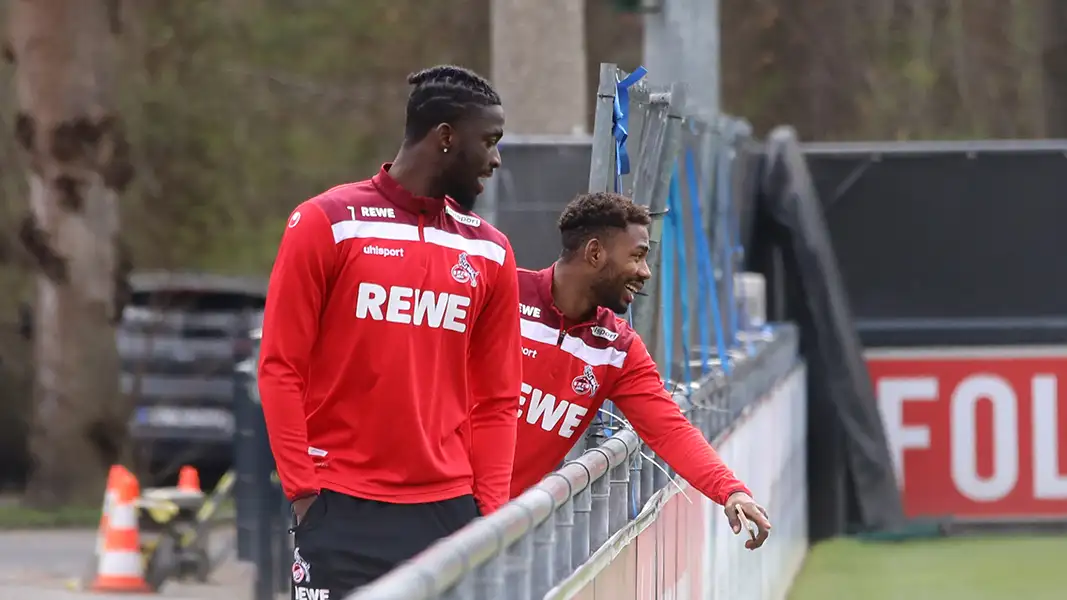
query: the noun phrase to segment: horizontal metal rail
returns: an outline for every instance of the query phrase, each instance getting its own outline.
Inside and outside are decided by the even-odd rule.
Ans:
[[[627,464],[629,457],[637,451],[641,441],[634,432],[627,430],[610,437],[600,446],[590,450],[550,475],[501,509],[434,545],[409,564],[412,572],[393,571],[353,597],[362,600],[406,599],[427,600],[441,597],[458,583],[463,576],[486,563],[547,520],[554,512],[607,474],[613,468]],[[411,572],[419,577],[410,577]]]
[[[477,520],[450,537],[441,540],[414,559],[350,596],[348,600],[429,600],[439,598],[513,598],[519,600],[540,598],[573,574],[611,538],[630,523],[631,508],[644,508],[674,477],[658,457],[655,466],[649,467],[651,456],[634,431],[624,428],[556,471],[493,514]],[[755,342],[751,352],[734,356],[731,377],[717,368],[693,385],[690,397],[679,396],[688,416],[709,440],[727,433],[758,400],[764,397],[798,365],[796,330],[785,325]]]

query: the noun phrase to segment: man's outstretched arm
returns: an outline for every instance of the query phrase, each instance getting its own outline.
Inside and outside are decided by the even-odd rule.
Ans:
[[[747,517],[756,524],[759,530],[757,540],[745,543],[750,548],[760,547],[771,529],[765,511],[753,501],[749,490],[729,468],[700,432],[681,412],[677,404],[666,391],[656,366],[639,336],[630,346],[622,373],[612,386],[609,396],[619,407],[637,432],[650,448],[696,489],[712,500],[725,506],[727,516],[736,534],[741,532],[741,524],[735,510],[739,505]]]

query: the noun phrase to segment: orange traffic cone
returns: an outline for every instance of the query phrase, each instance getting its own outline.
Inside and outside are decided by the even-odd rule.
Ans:
[[[112,465],[107,480],[99,525],[92,559],[86,571],[82,577],[86,585],[94,578],[104,549],[104,543],[107,532],[109,519],[109,513],[117,498],[119,484],[124,474],[130,474],[122,465]]]
[[[198,472],[196,468],[189,465],[185,465],[179,470],[178,487],[179,490],[185,492],[200,492],[201,490]]]
[[[106,484],[101,516],[97,535],[95,553],[97,560],[101,556],[104,545],[104,540],[107,531],[110,508],[114,503],[117,496],[119,483],[123,476],[124,472],[128,473],[125,468],[120,465],[113,465],[110,469]]]
[[[136,477],[124,470],[118,475],[117,490],[114,502],[110,505],[102,551],[98,562],[96,578],[91,586],[92,591],[105,592],[139,592],[146,593],[152,591],[144,579],[144,571],[140,547],[137,502],[140,492]]]

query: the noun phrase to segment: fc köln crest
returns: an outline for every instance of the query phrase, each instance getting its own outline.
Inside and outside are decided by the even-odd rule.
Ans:
[[[299,548],[295,548],[294,551],[294,561],[292,567],[292,577],[294,584],[311,583],[310,564],[302,558]]]
[[[457,264],[452,267],[451,272],[453,279],[460,283],[468,283],[473,288],[478,287],[478,280],[479,272],[470,264],[468,254],[464,252],[459,254]]]
[[[592,367],[586,364],[582,374],[576,377],[572,382],[572,389],[576,394],[581,395],[595,396],[599,386]]]

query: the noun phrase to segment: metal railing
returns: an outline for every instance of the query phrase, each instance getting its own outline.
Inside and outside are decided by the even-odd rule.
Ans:
[[[511,599],[530,600],[563,595],[569,580],[592,555],[630,522],[629,505],[633,497],[641,498],[641,507],[653,504],[657,494],[669,484],[668,470],[650,466],[648,453],[638,451],[642,445],[633,430],[622,430],[561,468],[490,516],[478,520],[372,584],[349,596],[349,600]],[[714,440],[797,366],[796,332],[790,327],[782,327],[758,341],[755,352],[736,361],[734,375],[728,377],[718,368],[701,381],[690,398],[687,414],[708,439]]]
[[[602,65],[594,126],[589,183],[590,191],[616,190],[629,195],[660,216],[674,210],[675,220],[656,218],[651,229],[653,278],[644,288],[651,295],[634,303],[634,326],[648,344],[685,413],[710,441],[724,434],[799,365],[796,331],[789,325],[746,332],[743,345],[738,342],[744,320],[730,292],[737,261],[732,204],[731,143],[744,123],[726,120],[712,125],[684,117],[684,94],[680,85],[657,90],[610,65]],[[663,460],[653,455],[608,402],[605,416],[568,455],[569,462],[492,515],[477,520],[377,581],[350,595],[347,600],[506,598],[520,600],[570,596],[603,561],[611,561],[615,540],[635,520],[658,518],[655,508],[675,478]],[[699,181],[687,191],[696,206],[689,220],[679,206],[679,172]],[[688,325],[694,316],[721,333],[714,348]],[[709,287],[692,294],[679,282],[693,275]],[[689,304],[688,299],[709,293],[721,300],[714,309],[701,301]],[[669,283],[658,275],[664,265],[678,272]],[[684,257],[704,253],[708,261],[686,265]],[[635,163],[632,173],[619,158],[633,151]],[[696,381],[689,375],[694,369],[701,374]]]

